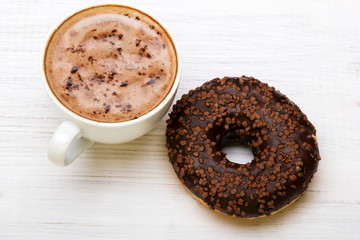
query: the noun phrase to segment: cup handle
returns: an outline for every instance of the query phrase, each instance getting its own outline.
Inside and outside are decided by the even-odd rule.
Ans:
[[[51,139],[48,149],[48,157],[50,161],[57,165],[62,166],[66,166],[70,164],[87,148],[91,146],[94,142],[83,137],[82,136],[82,131],[80,127],[70,121],[66,120],[59,125]]]

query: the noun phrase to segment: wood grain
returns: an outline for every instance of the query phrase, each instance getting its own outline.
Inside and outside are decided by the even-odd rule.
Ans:
[[[82,6],[89,5],[88,0],[76,1],[15,0],[3,2],[0,11],[0,162],[0,239],[235,239],[360,239],[360,193],[358,185],[360,181],[360,136],[360,28],[359,1],[322,0],[286,1],[229,1],[170,1],[160,0],[131,2],[153,13],[166,22],[178,41],[183,57],[182,79],[176,99],[190,90],[215,77],[251,75],[274,86],[300,106],[319,131],[317,135],[322,158],[318,172],[305,195],[293,205],[273,216],[250,221],[227,217],[209,210],[191,197],[178,181],[168,161],[165,145],[165,118],[148,134],[132,142],[119,145],[96,144],[88,150],[72,165],[66,168],[54,167],[46,158],[47,144],[54,130],[62,120],[51,104],[42,86],[39,70],[40,51],[47,33],[64,15]],[[249,156],[240,154],[239,158]]]

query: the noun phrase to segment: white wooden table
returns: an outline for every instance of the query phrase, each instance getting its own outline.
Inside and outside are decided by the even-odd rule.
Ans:
[[[293,205],[273,216],[254,220],[235,219],[213,212],[196,201],[180,184],[168,161],[164,135],[166,117],[148,134],[130,143],[119,145],[96,144],[88,150],[72,165],[66,168],[60,168],[51,164],[46,157],[47,144],[54,130],[62,120],[50,103],[41,83],[39,69],[40,50],[48,31],[61,18],[75,9],[87,5],[89,1],[58,0],[54,1],[38,0],[1,0],[0,18],[0,239],[360,239],[360,1],[324,1],[318,0],[286,1],[198,1],[192,0],[170,1],[133,1],[139,6],[150,11],[166,22],[178,41],[183,57],[183,72],[180,86],[176,99],[206,81],[216,77],[250,75],[267,82],[282,92],[299,105],[316,127],[320,150],[322,158],[318,172],[305,195]],[[251,160],[247,153],[239,153],[239,159]]]

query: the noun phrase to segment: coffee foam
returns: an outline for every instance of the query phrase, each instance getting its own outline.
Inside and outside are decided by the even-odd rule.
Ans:
[[[102,122],[122,122],[137,118],[147,113],[156,107],[166,96],[169,92],[175,79],[177,62],[174,47],[167,33],[160,27],[158,23],[146,15],[136,10],[125,7],[111,5],[91,8],[78,13],[69,18],[59,27],[50,40],[45,59],[45,69],[49,85],[57,98],[68,108],[77,114],[89,119]]]

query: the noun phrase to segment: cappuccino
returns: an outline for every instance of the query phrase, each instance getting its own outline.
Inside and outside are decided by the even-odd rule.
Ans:
[[[140,117],[149,112],[162,102],[171,89],[177,74],[177,59],[175,47],[169,35],[161,25],[149,16],[141,11],[128,7],[116,5],[104,5],[83,10],[73,15],[62,23],[55,31],[49,41],[44,60],[45,73],[49,85],[54,94],[63,105],[76,114],[91,120],[111,123],[128,121]]]

